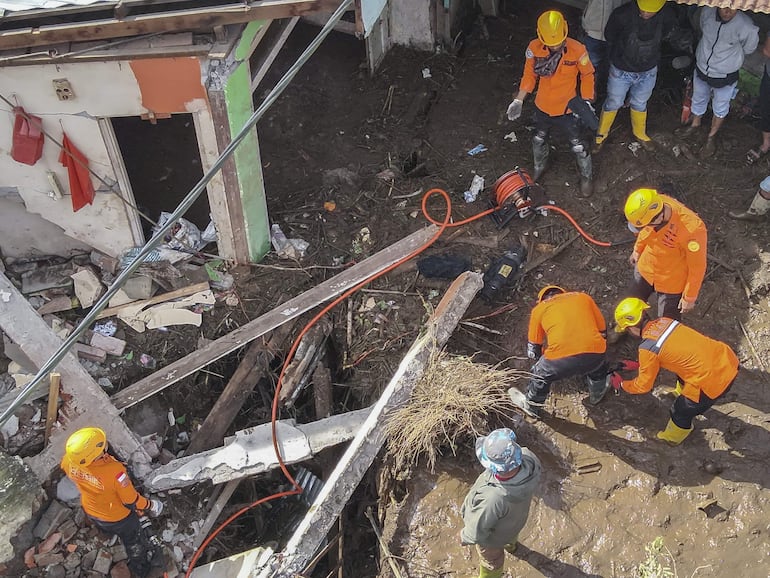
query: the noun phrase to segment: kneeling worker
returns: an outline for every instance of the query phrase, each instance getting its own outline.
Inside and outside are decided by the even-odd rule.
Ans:
[[[729,390],[738,372],[739,360],[730,347],[724,343],[709,338],[675,320],[663,317],[653,320],[645,311],[651,307],[641,299],[630,297],[621,301],[615,310],[616,331],[621,332],[627,330],[633,335],[642,339],[639,349],[639,374],[634,380],[624,380],[615,372],[610,377],[613,387],[624,390],[631,394],[641,394],[651,392],[660,368],[673,372],[678,376],[676,388],[677,397],[671,409],[671,417],[665,429],[657,434],[658,438],[678,446],[693,430],[692,422],[694,417],[702,414]]]
[[[537,417],[549,393],[551,384],[561,379],[583,375],[589,389],[589,402],[596,405],[600,402],[609,388],[608,373],[608,364],[605,357],[606,347],[606,323],[594,300],[587,294],[580,292],[566,292],[561,287],[550,285],[539,291],[538,303],[532,310],[529,323],[527,353],[529,358],[537,360],[531,371],[533,375],[527,387],[526,396],[513,387],[509,391],[512,402],[533,417]],[[547,344],[543,353],[543,341]]]
[[[105,432],[101,428],[87,427],[74,432],[67,440],[61,467],[66,475],[74,482],[81,494],[81,505],[88,518],[101,530],[111,535],[116,534],[122,541],[128,556],[128,568],[139,577],[143,578],[150,572],[153,549],[141,526],[139,516],[146,512],[153,517],[158,516],[164,507],[160,500],[149,500],[136,491],[123,464],[107,453],[107,441]]]

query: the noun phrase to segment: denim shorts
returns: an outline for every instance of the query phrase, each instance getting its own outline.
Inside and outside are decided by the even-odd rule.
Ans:
[[[714,116],[720,118],[724,118],[728,115],[731,101],[734,97],[737,91],[737,82],[723,87],[717,88],[712,87],[696,73],[693,76],[693,90],[691,106],[691,111],[693,115],[700,116],[704,116],[710,100]]]

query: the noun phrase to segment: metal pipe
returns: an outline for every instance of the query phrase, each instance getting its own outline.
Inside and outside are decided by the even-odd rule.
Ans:
[[[190,207],[205,189],[207,185],[268,109],[278,98],[300,69],[313,54],[352,4],[354,0],[342,0],[340,5],[315,38],[275,86],[237,134],[225,148],[209,170],[180,203],[167,221],[143,247],[131,263],[120,273],[104,295],[91,309],[86,316],[60,347],[39,370],[31,382],[27,384],[12,403],[0,417],[0,425],[4,424],[31,394],[34,388],[44,380],[77,341],[108,303],[112,297],[144,260],[147,255],[158,245],[173,225]]]

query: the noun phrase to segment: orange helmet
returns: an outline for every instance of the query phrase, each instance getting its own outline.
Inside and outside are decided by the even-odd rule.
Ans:
[[[101,429],[96,427],[87,427],[78,430],[69,437],[66,443],[65,451],[71,462],[76,465],[87,466],[107,450],[107,441],[105,432]]]
[[[568,35],[568,26],[564,17],[560,12],[553,10],[545,11],[538,19],[537,24],[537,29],[538,37],[545,46],[552,47],[562,44]]]
[[[554,285],[549,285],[540,290],[538,294],[538,303],[542,302],[547,295],[553,292],[566,293],[564,289],[558,286]]]

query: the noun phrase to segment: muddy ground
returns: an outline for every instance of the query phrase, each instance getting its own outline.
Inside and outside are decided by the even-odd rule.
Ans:
[[[696,422],[696,430],[681,447],[671,448],[654,439],[669,417],[671,375],[662,375],[654,396],[610,396],[597,407],[586,406],[586,393],[577,381],[555,385],[542,422],[525,421],[517,414],[499,425],[510,425],[543,462],[543,483],[516,556],[507,560],[511,576],[610,577],[633,576],[648,544],[661,535],[677,576],[770,576],[769,536],[770,380],[763,364],[770,362],[768,225],[730,221],[726,210],[746,207],[760,180],[768,174],[768,160],[747,168],[742,159],[760,137],[753,118],[728,117],[714,159],[698,159],[699,142],[682,142],[672,134],[678,123],[681,79],[664,60],[658,87],[650,104],[649,131],[661,144],[656,154],[633,150],[627,112],[621,112],[601,154],[594,157],[597,192],[587,201],[576,197],[577,172],[568,146],[557,134],[551,139],[553,164],[543,180],[548,198],[568,210],[593,237],[619,245],[601,248],[580,238],[567,245],[575,230],[559,215],[513,221],[501,230],[488,217],[449,232],[424,254],[463,254],[481,272],[506,250],[522,242],[530,248],[530,262],[553,255],[488,304],[477,299],[465,315],[487,330],[461,324],[447,345],[449,351],[526,370],[526,323],[538,290],[548,283],[591,293],[608,320],[630,277],[628,233],[622,214],[624,196],[639,186],[661,186],[698,212],[709,226],[711,262],[698,304],[684,322],[735,347],[745,368],[725,400]],[[502,18],[475,21],[459,38],[454,51],[429,54],[394,48],[372,79],[368,75],[361,41],[335,32],[329,37],[258,126],[270,216],[288,235],[309,241],[308,256],[298,264],[269,255],[259,266],[234,269],[238,306],[217,305],[200,327],[125,336],[135,352],[152,352],[161,366],[196,349],[200,338],[215,339],[427,224],[419,209],[423,192],[438,186],[450,193],[454,222],[486,210],[493,181],[516,166],[531,166],[529,101],[521,120],[511,124],[504,114],[521,74],[525,46],[533,34],[537,14],[548,4],[507,1]],[[378,501],[389,546],[407,576],[473,576],[478,568],[475,554],[459,545],[459,504],[481,468],[467,447],[439,461],[435,474],[421,469],[378,486],[373,468],[347,510],[346,576],[390,574],[362,511]],[[448,281],[427,280],[409,266],[375,281],[331,314],[335,325],[328,362],[333,371],[335,412],[370,404],[388,380]],[[242,352],[231,355],[127,412],[134,428],[163,428],[170,452],[180,452],[177,433],[195,431],[237,365]],[[230,526],[205,553],[204,560],[235,553],[275,536],[270,514],[255,513]],[[260,382],[229,432],[267,421],[275,376]],[[168,497],[169,515],[181,532],[199,514],[209,487]],[[262,86],[266,92],[318,31],[300,23]],[[225,515],[280,486],[279,475],[240,485]],[[117,390],[152,372],[135,363],[121,363],[111,371]],[[309,391],[283,417],[313,420]],[[462,199],[475,173],[486,177],[486,188],[474,204]],[[625,338],[610,348],[614,358],[632,356],[636,345]],[[331,451],[310,465],[320,476],[337,454]],[[170,406],[180,418],[174,426],[162,425]],[[440,221],[445,207],[435,199],[429,210]],[[480,143],[489,150],[473,157],[466,153]],[[578,12],[566,10],[575,30]],[[517,141],[503,139],[513,131]]]

